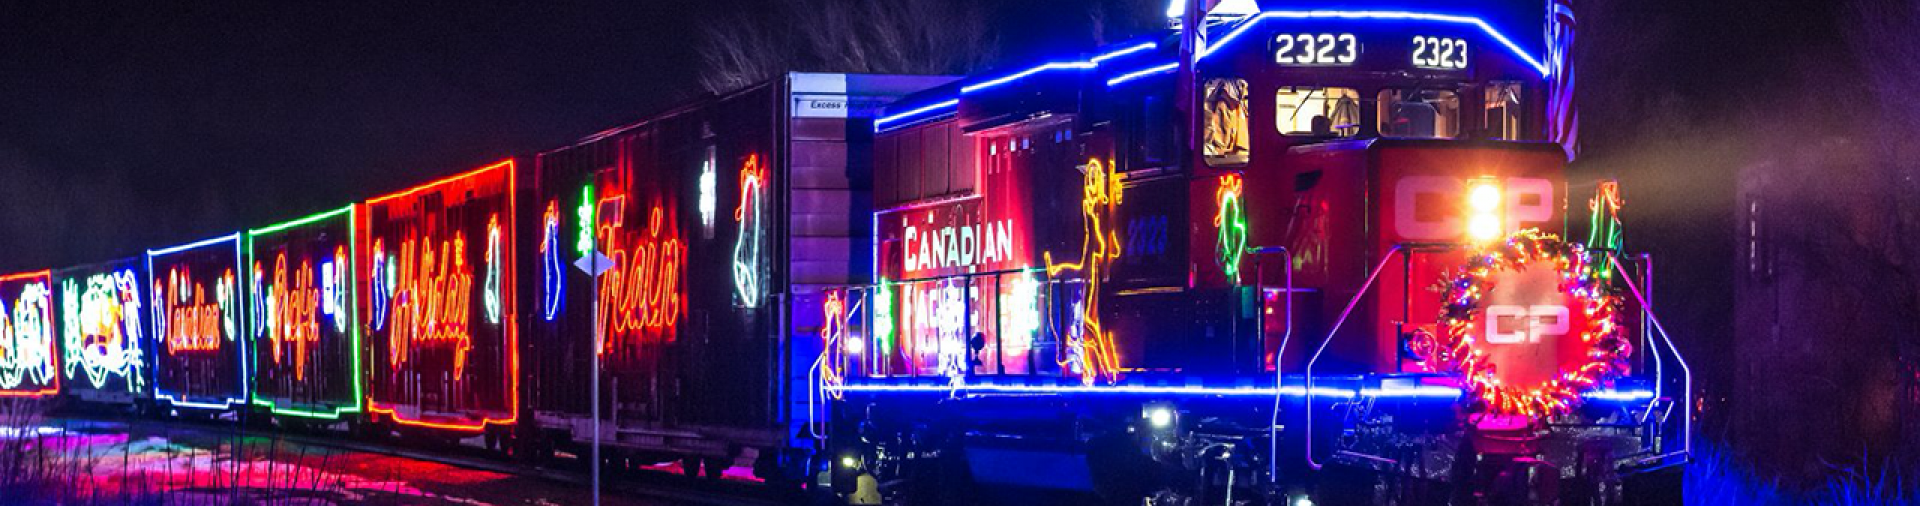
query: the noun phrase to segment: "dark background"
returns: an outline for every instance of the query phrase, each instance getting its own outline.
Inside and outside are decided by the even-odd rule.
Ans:
[[[484,2],[41,2],[0,6],[0,273],[97,261],[306,215],[514,155],[530,155],[703,93],[701,47],[718,31],[793,38],[791,18],[831,0],[607,1],[496,4]],[[1738,461],[1791,481],[1814,483],[1844,467],[1910,462],[1920,447],[1920,221],[1913,135],[1920,132],[1920,8],[1911,0],[1575,0],[1580,26],[1576,51],[1583,148],[1575,179],[1619,178],[1625,189],[1628,246],[1657,256],[1656,301],[1673,336],[1694,361],[1705,439],[1728,442]],[[962,70],[1076,52],[1157,24],[1165,3],[1153,0],[978,1],[991,48],[965,58]],[[1760,252],[1773,261],[1763,277],[1747,261]],[[816,60],[803,70],[840,70]]]

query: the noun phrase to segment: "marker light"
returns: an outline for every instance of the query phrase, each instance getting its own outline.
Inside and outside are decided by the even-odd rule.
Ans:
[[[859,460],[853,456],[849,455],[847,456],[843,456],[841,460],[841,467],[847,469],[853,469],[859,467]]]
[[[1314,506],[1314,502],[1307,495],[1302,495],[1295,498],[1296,499],[1292,502],[1292,506]]]
[[[1496,178],[1490,176],[1474,177],[1468,184],[1468,203],[1467,230],[1469,238],[1476,243],[1486,243],[1496,239],[1504,232],[1501,213],[1502,188]]]
[[[844,348],[847,353],[855,355],[860,354],[864,351],[864,340],[859,338],[847,338],[845,341]]]
[[[1163,406],[1154,407],[1148,408],[1145,417],[1152,428],[1159,429],[1164,429],[1171,426],[1173,422],[1173,413],[1170,408]]]

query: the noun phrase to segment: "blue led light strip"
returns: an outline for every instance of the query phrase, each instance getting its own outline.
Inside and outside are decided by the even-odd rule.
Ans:
[[[1352,11],[1315,10],[1311,11],[1265,11],[1241,23],[1217,41],[1201,49],[1197,58],[1204,59],[1220,48],[1226,46],[1261,22],[1270,19],[1325,19],[1399,21],[1419,21],[1465,25],[1478,28],[1546,78],[1551,75],[1550,68],[1483,20],[1477,17],[1403,11]],[[1108,81],[1108,86],[1114,86],[1146,76],[1171,71],[1177,68],[1177,62],[1157,66],[1123,75]]]
[[[1099,54],[1082,61],[1049,62],[997,78],[963,86],[959,94],[966,95],[1003,85],[1050,70],[1059,69],[1085,70],[1094,68],[1107,61],[1145,51],[1149,51],[1157,47],[1157,42],[1147,41]],[[958,98],[953,98],[875,119],[875,132],[883,131],[910,118],[914,118],[930,112],[941,111],[930,118],[947,114],[958,108]]]
[[[932,111],[941,110],[952,110],[958,106],[958,98],[943,101],[895,114],[882,117],[875,120],[875,132],[883,131],[891,124]]]
[[[1089,394],[1248,397],[1270,397],[1274,396],[1305,397],[1306,389],[1300,386],[1283,386],[1277,390],[1271,387],[1199,387],[1130,385],[1116,386],[1050,385],[1011,385],[977,384],[957,386],[943,385],[913,385],[849,384],[828,388],[845,392],[892,393],[938,393],[955,392],[997,394]],[[1410,387],[1373,387],[1358,389],[1329,387],[1315,388],[1314,395],[1350,399],[1355,397],[1456,399],[1463,393],[1459,388],[1439,386],[1414,386]],[[1611,401],[1638,401],[1654,398],[1654,393],[1647,390],[1595,390],[1582,395],[1588,399]]]
[[[1179,65],[1176,61],[1175,61],[1120,75],[1106,81],[1107,86],[1112,87],[1133,80],[1152,75],[1175,71]]]

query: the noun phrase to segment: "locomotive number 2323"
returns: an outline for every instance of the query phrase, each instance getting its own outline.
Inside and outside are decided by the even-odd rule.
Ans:
[[[1335,34],[1330,33],[1277,34],[1274,44],[1275,62],[1282,65],[1348,65],[1355,62],[1361,47],[1355,35],[1348,33]]]
[[[1452,70],[1466,69],[1468,61],[1468,43],[1465,39],[1443,37],[1415,36],[1412,41],[1412,50],[1411,62],[1415,67],[1422,68]]]

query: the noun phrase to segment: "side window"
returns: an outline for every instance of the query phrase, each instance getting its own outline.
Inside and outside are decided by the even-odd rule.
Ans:
[[[1203,154],[1208,166],[1245,164],[1249,158],[1251,142],[1248,124],[1247,81],[1240,79],[1210,79],[1205,86],[1205,116]]]
[[[1399,137],[1453,138],[1459,135],[1460,100],[1457,93],[1449,90],[1411,90],[1387,89],[1381,91],[1379,97],[1379,130],[1382,136]]]
[[[1492,138],[1506,140],[1522,140],[1521,128],[1523,111],[1521,83],[1497,81],[1488,84],[1485,88],[1485,125],[1487,135]]]
[[[1334,137],[1352,137],[1358,135],[1360,130],[1360,115],[1359,92],[1351,88],[1280,87],[1275,92],[1276,112],[1276,127],[1280,134],[1288,135]]]

